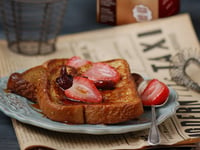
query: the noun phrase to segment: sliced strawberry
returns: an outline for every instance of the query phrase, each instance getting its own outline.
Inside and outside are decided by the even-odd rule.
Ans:
[[[139,95],[140,95],[144,106],[157,105],[163,104],[167,99],[169,95],[169,90],[167,86],[162,82],[160,82],[160,81],[156,79],[151,79],[153,80],[148,81],[150,82],[144,81],[139,85],[138,90]]]
[[[102,88],[105,89],[113,87],[120,79],[120,75],[119,72],[118,72],[111,66],[107,64],[103,63],[94,63],[90,69],[83,74],[83,76],[85,76],[89,78],[89,79],[93,81],[98,88]]]
[[[70,58],[66,63],[67,66],[72,66],[70,67],[78,68],[84,65],[89,64],[92,62],[81,58],[77,56],[74,56]]]
[[[72,87],[66,90],[65,89],[65,94],[69,99],[83,102],[90,103],[100,103],[102,100],[102,96],[101,94],[92,81],[84,77],[77,76],[73,78],[73,83]]]

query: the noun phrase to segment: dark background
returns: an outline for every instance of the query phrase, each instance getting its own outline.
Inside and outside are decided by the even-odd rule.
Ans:
[[[61,34],[66,34],[79,32],[92,30],[94,29],[98,29],[102,28],[111,27],[112,26],[97,23],[96,20],[96,1],[94,0],[69,0],[69,1],[66,13],[65,15],[64,26],[63,26]],[[200,39],[200,1],[196,0],[180,0],[181,5],[180,12],[181,13],[188,13],[191,15],[193,23],[195,29],[198,34],[198,35]]]
[[[61,31],[61,35],[69,34],[92,30],[106,28],[113,27],[111,26],[97,23],[96,20],[96,1],[94,0],[68,0],[68,3],[63,26]],[[16,137],[15,132],[14,132],[10,118],[6,116],[1,112],[0,113],[0,150],[19,150],[19,146]],[[181,4],[180,14],[181,13],[189,13],[191,16],[194,27],[195,30],[199,39],[200,39],[200,1],[196,0],[180,0]],[[5,38],[2,27],[0,24],[0,37],[1,39],[5,39]]]

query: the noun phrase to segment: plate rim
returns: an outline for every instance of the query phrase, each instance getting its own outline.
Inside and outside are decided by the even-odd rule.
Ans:
[[[6,115],[11,118],[13,118],[23,123],[31,125],[45,129],[64,133],[74,133],[93,134],[97,135],[104,134],[120,134],[129,132],[133,132],[143,130],[149,128],[151,124],[151,122],[147,122],[142,124],[140,124],[120,125],[120,126],[113,128],[113,125],[106,125],[102,124],[92,125],[88,124],[72,125],[64,123],[53,121],[45,117],[42,117],[46,119],[43,121],[39,120],[37,123],[36,120],[26,116],[24,114],[16,113],[11,110],[5,110],[9,108],[3,106],[0,101],[0,112],[1,111]],[[169,112],[168,110],[169,113],[157,119],[157,121],[158,125],[162,123],[167,119],[175,114],[177,109],[180,105],[178,101],[177,102],[178,96],[177,92],[173,89],[174,88],[169,87],[170,91],[170,96],[173,96],[174,99],[172,103],[174,106]],[[21,100],[26,101],[26,106],[28,106],[28,111],[31,111],[35,113],[39,113],[31,108],[28,103],[29,100],[21,96],[17,95],[13,93],[7,93],[7,95],[9,95],[13,96],[13,95]],[[8,77],[2,77],[4,78],[0,78],[0,87],[1,85],[0,91],[0,100],[4,97],[1,94],[4,90],[2,86],[3,84],[5,89],[5,84],[8,79]],[[62,125],[62,128],[60,125],[58,129],[58,127],[48,123],[49,122],[43,122],[47,120],[53,123]],[[158,110],[163,108],[157,108]],[[91,129],[90,125],[91,126],[93,127]]]

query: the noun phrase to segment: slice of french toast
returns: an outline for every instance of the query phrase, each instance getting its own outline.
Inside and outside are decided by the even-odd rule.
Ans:
[[[120,80],[118,81],[113,89],[99,90],[102,96],[102,101],[98,103],[87,103],[69,100],[64,93],[62,89],[61,90],[55,80],[60,76],[60,72],[63,65],[65,65],[68,59],[52,59],[39,66],[30,69],[22,73],[17,73],[17,79],[15,79],[16,73],[11,75],[8,81],[7,88],[12,92],[37,102],[43,114],[50,119],[55,121],[64,122],[75,124],[113,124],[122,122],[130,120],[139,117],[143,112],[143,107],[142,102],[137,92],[136,86],[132,76],[131,75],[128,63],[123,59],[117,59],[101,62],[107,64],[111,66],[117,70],[120,75]],[[85,65],[75,70],[68,68],[71,74],[82,74],[88,70],[92,65]],[[27,89],[26,85],[30,86],[28,92],[23,92],[23,90]],[[20,89],[16,90],[15,86],[21,87]],[[21,82],[25,82],[27,84],[20,85]],[[27,94],[25,93],[33,93],[31,94]]]

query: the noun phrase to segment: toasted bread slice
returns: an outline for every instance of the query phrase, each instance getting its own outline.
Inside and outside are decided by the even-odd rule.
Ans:
[[[37,66],[30,69],[29,69],[22,73],[17,73],[17,72],[10,75],[9,80],[8,78],[7,88],[10,92],[15,93],[24,97],[25,97],[30,100],[36,102],[37,100],[37,88],[41,78],[41,76],[46,75],[44,74],[48,71],[42,66]]]
[[[54,59],[47,62],[40,66],[35,67],[28,70],[21,74],[20,73],[20,78],[26,81],[35,87],[34,92],[36,96],[36,99],[41,109],[45,116],[52,120],[56,121],[72,123],[77,124],[113,124],[122,122],[139,117],[143,112],[143,106],[140,98],[137,92],[136,86],[130,72],[128,63],[122,59],[118,59],[106,61],[102,62],[108,64],[116,69],[120,73],[121,79],[113,90],[102,90],[100,91],[103,97],[103,102],[99,103],[86,103],[71,101],[66,99],[64,93],[58,86],[55,81],[55,80],[59,75],[61,67],[69,59]],[[8,81],[8,88],[13,92],[28,98],[25,94],[21,94],[13,89],[12,86],[16,84],[11,75]],[[86,65],[78,69],[78,74],[84,73],[90,66]],[[33,79],[31,75],[36,75]]]

